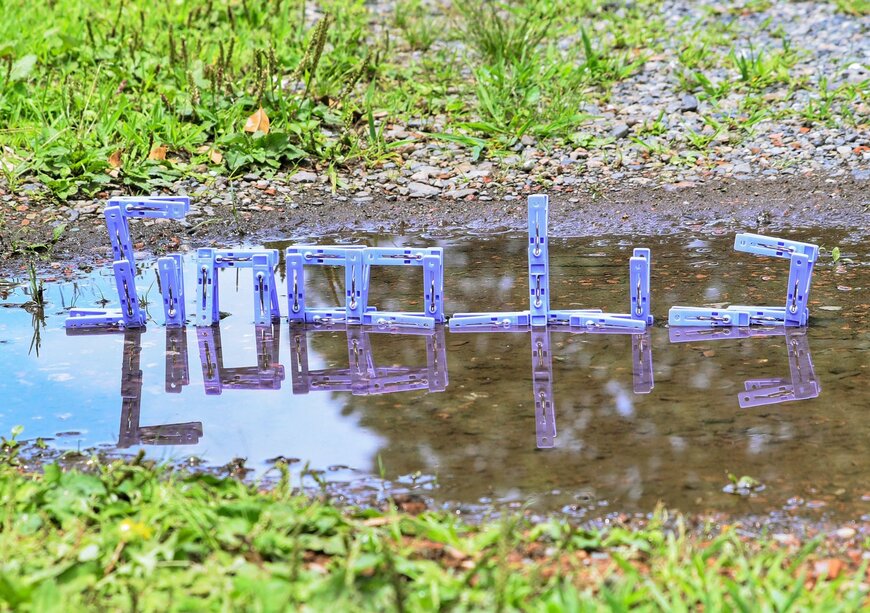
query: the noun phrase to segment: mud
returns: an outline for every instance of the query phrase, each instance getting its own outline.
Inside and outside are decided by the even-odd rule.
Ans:
[[[647,236],[708,229],[711,234],[739,230],[771,233],[792,228],[825,227],[862,233],[870,221],[870,185],[843,178],[801,177],[774,181],[722,181],[683,189],[631,188],[566,193],[541,187],[551,198],[550,231],[552,236],[595,236],[611,233]],[[136,251],[154,255],[216,244],[316,237],[350,230],[387,233],[422,232],[433,236],[460,231],[476,234],[495,233],[519,229],[525,226],[527,211],[524,199],[482,201],[420,200],[409,199],[389,200],[381,195],[361,204],[345,198],[331,200],[315,189],[295,199],[301,204],[295,208],[273,207],[259,195],[260,210],[233,210],[228,206],[210,205],[215,215],[182,222],[137,223],[134,233]],[[110,255],[102,216],[96,213],[67,222],[61,236],[53,242],[57,217],[51,223],[35,218],[22,228],[19,222],[24,214],[9,211],[0,230],[0,272],[13,274],[21,270],[29,254],[42,254],[47,260],[73,268],[103,263]]]

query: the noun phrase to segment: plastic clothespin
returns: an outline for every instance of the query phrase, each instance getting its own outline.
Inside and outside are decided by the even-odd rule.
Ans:
[[[802,254],[794,254],[791,258],[790,270],[787,291],[785,314],[785,326],[801,326],[808,324],[808,303],[812,269],[812,263],[809,256]]]
[[[648,325],[652,325],[654,321],[651,311],[650,294],[651,251],[647,248],[635,248],[629,264],[630,306],[631,318],[643,321]]]
[[[363,253],[366,247],[358,245],[336,246],[293,245],[285,250],[285,257],[288,267],[288,278],[294,289],[288,292],[289,311],[287,316],[291,322],[327,324],[338,323],[359,324],[366,309],[367,295],[367,277],[365,273]],[[304,265],[342,266],[345,270],[345,304],[324,308],[320,307],[310,308],[306,306]]]
[[[121,305],[121,313],[125,327],[130,328],[141,327],[145,325],[145,316],[139,305],[134,276],[133,265],[129,262],[125,260],[113,262],[113,269],[115,277],[116,285]]]
[[[113,197],[107,202],[107,207],[119,207],[124,217],[147,218],[183,219],[190,210],[190,198],[186,196],[150,196],[148,197]]]
[[[364,249],[364,256],[365,265],[363,273],[365,288],[364,296],[366,308],[368,305],[368,287],[370,279],[371,268],[375,266],[417,266],[423,268],[423,298],[424,310],[420,313],[395,313],[399,315],[423,316],[433,319],[432,324],[445,321],[443,302],[444,278],[443,249],[439,247],[431,248],[385,248],[375,247]]]
[[[588,312],[579,313],[571,315],[569,322],[569,326],[580,328],[589,331],[633,331],[637,333],[643,332],[646,328],[647,323],[643,320],[633,319],[630,316],[617,314]]]
[[[270,254],[264,253],[257,253],[253,256],[253,266],[254,323],[260,327],[280,319],[280,311],[275,276],[274,272],[275,268],[271,262]]]
[[[125,260],[135,265],[133,249],[127,220],[120,208],[116,206],[109,206],[103,210],[115,262],[116,261]]]
[[[219,299],[219,284],[218,271],[215,260],[216,256],[216,250],[211,248],[199,248],[197,254],[197,326],[211,326],[220,322]]]
[[[604,312],[600,309],[579,309],[577,310],[554,310],[549,312],[548,317],[549,324],[555,326],[566,326],[570,325],[571,316],[580,316],[584,314],[600,314]],[[626,317],[630,317],[627,314]]]
[[[287,276],[288,292],[288,321],[291,323],[305,323],[305,311],[304,260],[302,255],[298,253],[289,253],[289,250],[285,255],[285,263]]]
[[[525,332],[530,323],[530,313],[526,311],[516,312],[482,313],[456,313],[448,320],[448,325],[451,330],[462,331],[476,331],[497,330],[515,328],[520,332]]]
[[[750,314],[746,311],[730,310],[675,306],[669,310],[669,318],[668,322],[670,326],[713,327],[748,326],[750,321]]]
[[[553,380],[549,330],[544,329],[532,328],[531,335],[533,392],[534,397],[537,448],[553,448],[555,444],[556,431],[552,384]]]
[[[68,316],[64,323],[68,333],[81,332],[85,331],[90,328],[99,329],[121,329],[124,323],[124,319],[120,309],[102,309],[74,308],[69,311]]]
[[[363,314],[362,324],[369,326],[374,326],[381,329],[397,329],[402,328],[433,329],[435,325],[434,318],[422,315],[414,315],[403,313],[375,311],[370,311]]]
[[[533,195],[528,197],[529,235],[528,260],[529,266],[530,305],[529,309],[530,317],[530,322],[533,327],[547,326],[550,308],[549,269],[548,238],[548,197],[544,195]]]
[[[158,274],[163,300],[165,319],[165,326],[170,327],[177,327],[186,325],[186,307],[185,302],[182,257],[180,254],[173,254],[168,256],[159,258],[157,262],[158,268]]]
[[[738,251],[767,256],[789,259],[796,254],[806,255],[813,264],[818,259],[819,247],[813,244],[748,233],[740,233],[735,236],[734,249]]]
[[[180,328],[167,328],[165,344],[165,392],[170,393],[180,393],[183,387],[190,384],[188,358],[187,330]]]
[[[646,394],[651,392],[654,387],[654,375],[650,333],[646,330],[645,334],[632,335],[633,377],[633,390],[635,394]]]

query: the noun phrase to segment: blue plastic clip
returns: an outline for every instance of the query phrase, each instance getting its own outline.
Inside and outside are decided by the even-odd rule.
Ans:
[[[291,324],[295,322],[300,323],[305,323],[305,293],[304,282],[305,278],[304,267],[304,259],[300,253],[285,253],[285,260],[288,290],[288,320]]]
[[[634,248],[633,256],[630,260],[629,273],[631,318],[643,321],[648,325],[652,325],[654,321],[651,311],[650,296],[650,275],[651,253],[649,248]]]
[[[190,198],[186,196],[153,196],[151,197],[113,197],[108,202],[107,207],[119,207],[124,217],[147,218],[183,219],[190,210]]]
[[[435,325],[435,320],[431,317],[426,316],[401,313],[374,311],[368,311],[363,314],[362,324],[383,329],[415,328],[420,329],[433,329]]]
[[[157,262],[158,266],[158,276],[162,293],[166,327],[172,327],[184,326],[186,322],[186,307],[185,302],[182,257],[178,254],[175,254],[159,258]]]
[[[750,313],[745,311],[675,306],[670,308],[668,322],[670,326],[713,327],[746,326],[750,325]]]
[[[735,236],[734,249],[738,251],[762,255],[789,259],[794,255],[799,254],[806,255],[813,263],[818,259],[819,247],[812,244],[747,233],[740,233]]]
[[[102,309],[74,308],[69,311],[68,317],[65,321],[65,328],[68,330],[82,330],[90,328],[107,329],[119,329],[123,327],[124,319],[120,309]]]
[[[812,262],[809,256],[802,254],[794,254],[791,258],[791,262],[787,293],[785,313],[785,326],[801,326],[807,323],[806,319],[812,270]]]
[[[253,255],[254,303],[254,323],[261,326],[266,325],[281,318],[275,276],[275,268],[271,261],[270,253],[258,253]]]
[[[528,197],[529,235],[528,260],[529,264],[530,310],[530,322],[533,327],[547,326],[550,309],[548,235],[548,195],[533,195]]]
[[[345,323],[360,324],[366,309],[367,276],[364,270],[364,246],[355,245],[341,246],[322,246],[294,245],[286,249],[285,256],[288,263],[288,274],[294,277],[295,281],[291,279],[294,289],[288,293],[288,299],[291,303],[288,317],[291,322],[324,323]],[[305,265],[320,265],[345,267],[345,304],[322,308],[310,308],[305,306],[304,269]],[[294,306],[300,307],[302,311],[293,311]],[[301,256],[302,261],[300,266],[297,256]]]
[[[145,316],[140,307],[138,301],[132,264],[125,260],[113,262],[113,267],[117,289],[121,306],[121,312],[125,327],[130,328],[140,327],[145,325]]]
[[[371,270],[373,266],[418,266],[423,268],[423,298],[424,310],[420,313],[381,313],[381,315],[395,316],[395,324],[400,326],[402,320],[408,321],[409,327],[420,327],[417,318],[424,317],[431,319],[431,324],[443,322],[445,318],[443,303],[444,279],[443,249],[439,247],[433,248],[384,248],[377,247],[364,249],[364,291],[361,298],[367,308],[369,304],[368,292]],[[427,329],[434,326],[426,325]]]
[[[218,270],[215,263],[215,249],[209,248],[199,248],[197,254],[197,326],[210,326],[220,322],[219,299],[219,285]]]
[[[552,386],[553,382],[552,363],[550,348],[550,336],[548,330],[532,328],[531,335],[532,359],[532,375],[535,410],[536,440],[538,448],[554,448],[557,434],[556,429]]]
[[[126,260],[135,266],[135,261],[128,223],[126,218],[119,207],[110,206],[104,209],[104,214],[115,261]]]
[[[481,331],[514,328],[521,328],[517,331],[525,332],[530,323],[530,315],[528,311],[521,311],[517,312],[485,313],[458,313],[453,315],[448,322],[451,330]]]
[[[648,330],[642,334],[632,335],[632,342],[633,368],[633,390],[635,394],[646,394],[651,392],[654,386],[654,375],[651,345],[651,337]]]
[[[584,328],[590,331],[600,330],[605,331],[626,331],[643,332],[646,328],[646,320],[634,319],[627,315],[604,313],[588,312],[576,312],[570,315],[569,324],[572,327]]]

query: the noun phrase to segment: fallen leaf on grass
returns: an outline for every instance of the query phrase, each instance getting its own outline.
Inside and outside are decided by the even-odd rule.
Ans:
[[[122,150],[119,149],[113,152],[109,157],[107,161],[109,165],[113,168],[119,168],[121,165],[121,160]]]
[[[837,578],[840,574],[845,566],[844,562],[838,559],[833,558],[814,562],[813,573],[817,579],[825,579],[832,580]]]
[[[209,154],[209,159],[215,164],[221,164],[223,160],[223,156],[220,152],[216,150],[212,150]]]
[[[149,160],[161,161],[166,159],[167,150],[167,146],[159,146],[152,149],[149,154],[148,157]]]
[[[265,134],[269,133],[269,119],[266,113],[261,106],[256,112],[249,116],[244,127],[244,131],[251,133],[259,131]]]

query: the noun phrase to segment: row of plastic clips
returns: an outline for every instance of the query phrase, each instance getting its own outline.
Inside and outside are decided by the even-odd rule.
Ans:
[[[628,314],[607,313],[599,309],[561,310],[551,309],[550,301],[548,238],[548,195],[531,195],[528,200],[528,233],[529,237],[528,254],[529,309],[523,311],[479,313],[457,313],[450,318],[449,325],[451,329],[471,328],[476,329],[522,327],[531,326],[536,328],[551,325],[559,325],[606,333],[623,331],[641,333],[653,322],[650,299],[650,250],[643,248],[634,249],[629,266],[630,310]]]
[[[790,264],[788,281],[784,306],[753,306],[733,305],[723,309],[675,306],[669,310],[669,326],[739,327],[755,325],[772,326],[806,326],[809,318],[808,302],[813,268],[819,254],[819,246],[811,244],[746,233],[736,235],[734,246],[735,250],[761,255],[788,259]]]
[[[288,284],[288,319],[290,323],[364,325],[385,328],[433,329],[435,324],[444,322],[444,266],[443,249],[439,247],[417,248],[390,248],[357,246],[321,246],[295,245],[287,248],[285,253]],[[378,311],[376,307],[369,304],[369,288],[371,269],[376,266],[422,267],[423,271],[423,312]],[[345,284],[344,303],[330,307],[311,307],[306,304],[305,283],[306,266],[336,266],[344,268]]]
[[[197,326],[212,326],[220,321],[219,271],[228,268],[252,268],[253,290],[253,321],[258,326],[265,326],[280,319],[280,310],[275,275],[275,270],[278,265],[278,249],[266,249],[230,250],[209,248],[199,248],[197,252]]]
[[[190,210],[190,200],[186,197],[116,197],[109,200],[104,212],[113,254],[113,272],[121,309],[72,308],[64,326],[69,329],[106,328],[110,329],[127,328],[138,328],[145,325],[145,313],[140,305],[135,283],[136,266],[129,224],[130,218],[183,219]],[[180,254],[158,259],[158,276],[162,292],[167,326],[183,325],[185,320],[184,285]]]

